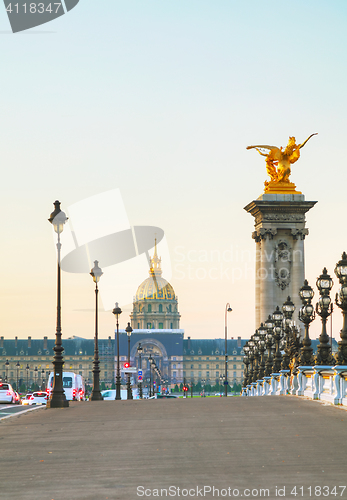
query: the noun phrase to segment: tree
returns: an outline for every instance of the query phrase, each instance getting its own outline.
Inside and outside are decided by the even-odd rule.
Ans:
[[[179,389],[177,383],[174,388],[174,392],[177,393],[179,392]]]

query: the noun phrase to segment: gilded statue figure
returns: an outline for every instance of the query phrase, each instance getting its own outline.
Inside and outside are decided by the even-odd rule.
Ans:
[[[267,172],[272,182],[279,183],[289,183],[289,177],[291,173],[291,169],[290,165],[296,162],[300,156],[300,150],[308,141],[312,137],[317,133],[311,135],[301,144],[296,145],[295,137],[290,137],[287,145],[285,149],[274,146],[262,145],[248,146],[247,149],[251,149],[255,148],[259,153],[261,155],[266,157],[266,164]],[[269,150],[269,152],[262,151],[262,149]]]

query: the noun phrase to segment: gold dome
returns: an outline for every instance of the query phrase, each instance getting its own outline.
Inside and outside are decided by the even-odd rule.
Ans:
[[[161,260],[162,259],[158,258],[157,252],[156,239],[155,242],[155,246],[153,258],[150,261],[150,268],[149,272],[150,276],[138,287],[135,298],[135,301],[144,300],[142,299],[153,300],[175,300],[175,293],[173,287],[165,279],[161,277],[162,272],[161,267]]]
[[[149,300],[171,300],[175,299],[175,293],[173,287],[166,280],[159,276],[150,276],[138,287],[135,298],[135,301],[138,301],[146,299]]]

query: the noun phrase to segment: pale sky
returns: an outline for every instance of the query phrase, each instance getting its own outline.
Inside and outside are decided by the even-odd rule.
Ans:
[[[155,226],[164,229],[172,272],[170,280],[178,296],[181,324],[187,338],[216,338],[224,336],[224,312],[227,301],[234,310],[229,315],[229,336],[248,338],[256,329],[254,314],[254,263],[253,218],[242,208],[261,194],[267,178],[264,159],[245,147],[251,144],[285,145],[292,134],[301,142],[318,131],[301,152],[301,159],[293,166],[291,179],[309,200],[319,201],[307,215],[306,277],[318,293],[314,283],[325,265],[333,277],[333,269],[347,246],[345,214],[346,204],[347,28],[347,1],[211,0],[82,0],[71,12],[50,23],[25,32],[12,35],[4,7],[0,11],[1,77],[1,206],[2,210],[1,249],[1,297],[0,334],[6,338],[54,336],[56,307],[56,266],[54,240],[48,219],[56,199],[61,201],[63,209],[94,196],[119,188],[130,226]],[[63,337],[74,335],[90,338],[94,337],[94,288],[91,276],[63,272]],[[102,339],[113,335],[114,316],[101,305],[99,334]],[[332,334],[338,339],[342,312],[335,306]],[[120,320],[122,329],[128,323],[131,304],[121,304],[124,311]],[[312,339],[320,334],[320,318],[312,324]],[[137,285],[148,276],[146,270]]]

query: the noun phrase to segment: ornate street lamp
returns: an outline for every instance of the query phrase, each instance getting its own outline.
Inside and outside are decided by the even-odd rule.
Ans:
[[[322,325],[322,331],[319,339],[320,343],[317,348],[317,354],[315,358],[315,365],[334,365],[335,361],[331,353],[330,339],[327,333],[326,328],[327,319],[331,314],[333,310],[333,305],[330,298],[330,291],[333,285],[333,280],[327,272],[325,266],[321,274],[317,279],[316,284],[320,294],[320,298],[316,305],[316,312],[321,317]]]
[[[41,373],[42,381],[41,390],[45,390],[46,388],[45,372],[44,368],[42,368]]]
[[[34,379],[35,391],[36,389],[37,391],[36,386],[38,386],[37,382],[38,376],[38,370],[37,365],[34,370]]]
[[[62,378],[63,374],[63,367],[64,363],[63,358],[63,353],[64,349],[62,345],[61,322],[61,279],[60,256],[61,249],[60,236],[63,230],[65,224],[68,219],[65,214],[60,208],[60,203],[57,199],[54,203],[55,210],[51,214],[48,220],[53,226],[54,230],[57,234],[58,239],[57,244],[57,254],[58,258],[57,267],[57,309],[56,330],[55,345],[53,349],[55,354],[53,360],[54,373],[53,384],[52,397],[47,403],[47,408],[64,408],[69,406],[69,403],[66,399],[64,391]]]
[[[137,351],[139,355],[139,371],[140,369],[142,373],[142,364],[141,357],[143,350],[143,349],[140,342],[137,348]],[[138,383],[139,395],[140,399],[144,398],[143,397],[142,388],[142,383],[140,380]]]
[[[243,362],[245,366],[244,370],[244,374],[243,387],[246,387],[248,383],[248,367],[250,362],[249,359],[248,355],[249,349],[248,345],[244,345],[243,349],[245,353],[245,355],[243,358]]]
[[[227,313],[232,311],[232,310],[229,303],[227,303],[225,309],[225,372],[224,391],[224,396],[227,397],[228,387],[228,362],[227,343]]]
[[[314,365],[313,350],[311,346],[311,341],[309,335],[309,324],[315,319],[315,315],[314,308],[311,303],[314,293],[313,289],[308,285],[308,281],[305,279],[303,287],[299,290],[299,295],[303,303],[303,305],[299,312],[299,320],[304,323],[305,329],[305,335],[303,341],[302,340],[303,347],[301,348],[298,361],[301,366],[310,366]]]
[[[335,357],[337,364],[342,365],[347,365],[347,256],[346,252],[343,251],[342,258],[336,265],[335,269],[335,273],[338,278],[341,285],[339,292],[336,295],[335,302],[338,307],[342,309],[343,317],[343,326],[340,332],[340,337],[341,339],[338,343],[338,351]]]
[[[279,373],[281,369],[282,358],[279,346],[282,335],[282,326],[283,314],[277,305],[275,312],[271,315],[275,325],[274,328],[275,350],[275,353],[273,367],[275,373]]]
[[[98,337],[98,283],[103,273],[101,269],[98,265],[98,261],[96,259],[94,262],[94,266],[91,270],[90,274],[92,277],[95,284],[95,329],[94,348],[93,375],[93,386],[91,396],[91,401],[99,401],[104,399],[100,391],[100,365],[99,360]]]
[[[7,359],[5,363],[5,367],[6,373],[5,381],[8,382],[8,372],[9,364],[9,360]]]
[[[27,386],[27,394],[29,391],[29,369],[30,369],[28,364],[27,363],[26,370]]]
[[[152,395],[152,383],[151,378],[152,362],[154,362],[154,359],[153,361],[151,354],[148,359],[149,364],[150,378],[150,386],[149,397],[153,396]]]
[[[251,337],[249,341],[248,342],[249,349],[249,353],[248,357],[250,362],[250,367],[248,377],[248,385],[252,383],[253,382],[254,368],[253,369],[254,365],[253,363],[254,361],[254,349],[255,345]]]
[[[283,317],[284,339],[284,352],[281,366],[282,370],[289,370],[290,366],[290,356],[291,352],[290,345],[291,347],[292,321],[292,317],[295,310],[295,306],[291,299],[288,295],[287,301],[283,303],[282,310],[283,314],[284,318]]]
[[[17,371],[17,382],[16,387],[18,393],[19,391],[19,372],[20,364],[18,360],[16,365]]]
[[[129,322],[128,322],[127,326],[125,330],[127,334],[128,340],[128,358],[129,368],[130,366],[130,346],[131,334],[133,330]],[[133,399],[130,380],[130,374],[128,371],[127,378],[127,399]]]
[[[121,384],[120,369],[119,348],[119,316],[122,312],[117,302],[116,301],[115,306],[115,307],[112,312],[116,317],[116,322],[117,354],[117,361],[116,382],[116,395],[115,399],[118,400],[122,399],[121,398]]]
[[[267,331],[266,326],[265,328],[262,322],[261,325],[259,329],[258,328],[259,341],[258,341],[260,356],[259,375],[259,379],[262,380],[265,374],[265,363],[264,354],[266,346],[265,340]]]
[[[270,377],[273,370],[273,364],[272,349],[274,341],[274,335],[273,337],[274,329],[274,324],[271,318],[271,314],[270,316],[269,314],[268,319],[265,323],[265,327],[267,331],[266,336],[266,347],[268,350],[268,354],[266,362],[265,375],[265,376]]]
[[[252,336],[254,344],[254,348],[253,353],[255,362],[254,369],[253,379],[252,382],[256,382],[259,378],[259,363],[260,355],[259,346],[259,342],[260,338],[258,334],[258,330],[256,330],[254,335]]]

